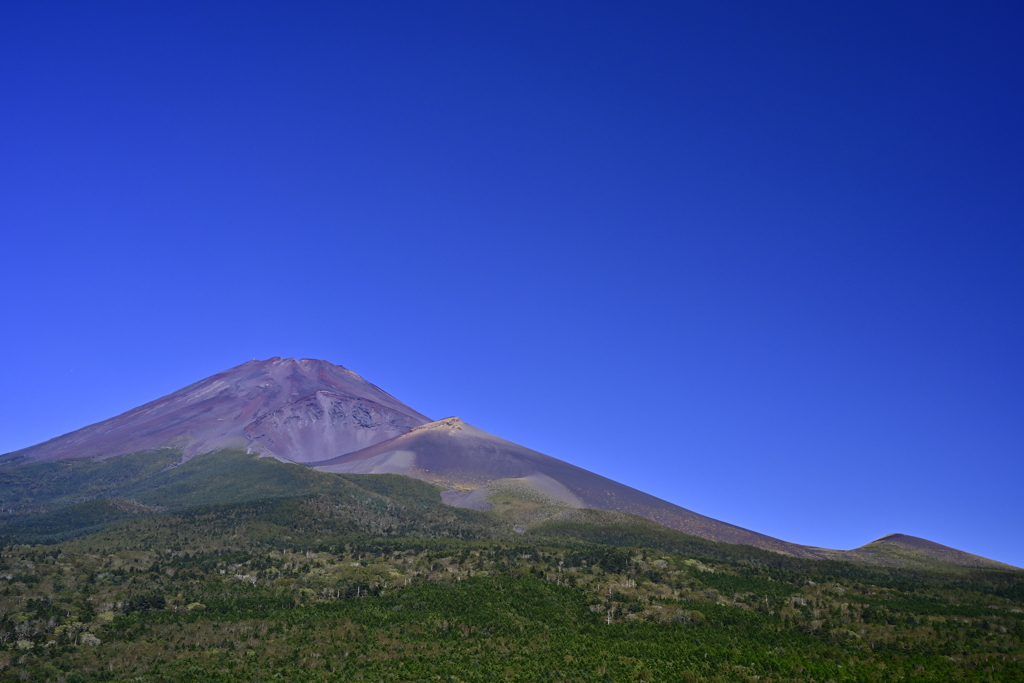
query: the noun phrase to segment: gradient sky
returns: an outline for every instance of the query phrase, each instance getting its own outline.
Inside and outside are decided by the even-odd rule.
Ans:
[[[274,356],[322,358],[349,367],[431,418],[458,415],[472,424],[707,515],[794,542],[846,549],[901,531],[1024,567],[1024,4],[1006,3],[730,3],[78,3],[6,2],[0,10],[0,286],[3,291],[0,453],[21,448],[119,413],[246,360]]]

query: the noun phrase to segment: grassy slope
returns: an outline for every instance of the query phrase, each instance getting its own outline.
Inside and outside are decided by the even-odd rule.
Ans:
[[[40,513],[99,497],[122,497],[131,487],[151,479],[180,459],[180,452],[168,449],[129,455],[97,462],[83,459],[70,459],[49,463],[37,463],[0,469],[0,497],[4,510],[18,514]]]
[[[180,453],[167,449],[108,459],[100,462],[70,459],[49,463],[38,463],[0,471],[0,493],[5,507],[19,514],[53,510],[96,497],[120,497],[167,509],[178,509],[200,504],[221,503],[277,496],[288,496],[335,488],[341,485],[338,480],[300,465],[292,465],[230,449],[195,457],[180,466],[174,466],[180,459]]]
[[[252,500],[285,497],[351,489],[352,483],[342,478],[317,472],[300,465],[285,464],[238,450],[225,450],[196,457],[174,468],[181,455],[169,449],[109,459],[104,461],[69,460],[29,465],[0,471],[0,495],[9,514],[0,520],[0,541],[49,542],[95,531],[104,524],[152,512]]]

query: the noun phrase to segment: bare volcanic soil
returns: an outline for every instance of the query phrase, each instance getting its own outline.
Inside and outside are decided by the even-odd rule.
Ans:
[[[565,462],[497,437],[453,417],[418,427],[410,432],[361,450],[324,461],[308,463],[320,471],[333,472],[407,474],[463,493],[445,497],[457,506],[476,507],[481,501],[472,491],[496,481],[512,481],[530,488],[562,505],[624,512],[646,518],[670,528],[715,541],[750,545],[802,557],[821,557],[816,549],[790,543],[709,518]]]
[[[104,458],[167,447],[181,448],[186,457],[227,447],[248,448],[298,462],[329,458],[386,440],[431,420],[347,369],[324,361],[308,359],[284,359],[275,357],[265,361],[253,360],[220,373],[120,415],[2,457],[0,461],[38,462],[74,458]]]

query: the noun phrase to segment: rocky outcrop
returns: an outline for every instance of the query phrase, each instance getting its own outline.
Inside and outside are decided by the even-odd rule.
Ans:
[[[244,428],[251,448],[260,447],[278,456],[296,462],[310,462],[362,449],[407,432],[423,423],[421,419],[368,399],[324,391],[319,392],[262,416]]]

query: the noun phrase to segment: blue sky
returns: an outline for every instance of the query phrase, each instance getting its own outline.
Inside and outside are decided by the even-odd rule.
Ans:
[[[725,521],[800,543],[849,549],[891,532],[906,532],[1024,567],[1024,95],[1024,12],[1019,3],[572,3],[6,3],[0,23],[0,223],[3,235],[2,453],[99,421],[253,357],[315,357],[347,366],[432,418],[458,415],[481,428]]]

